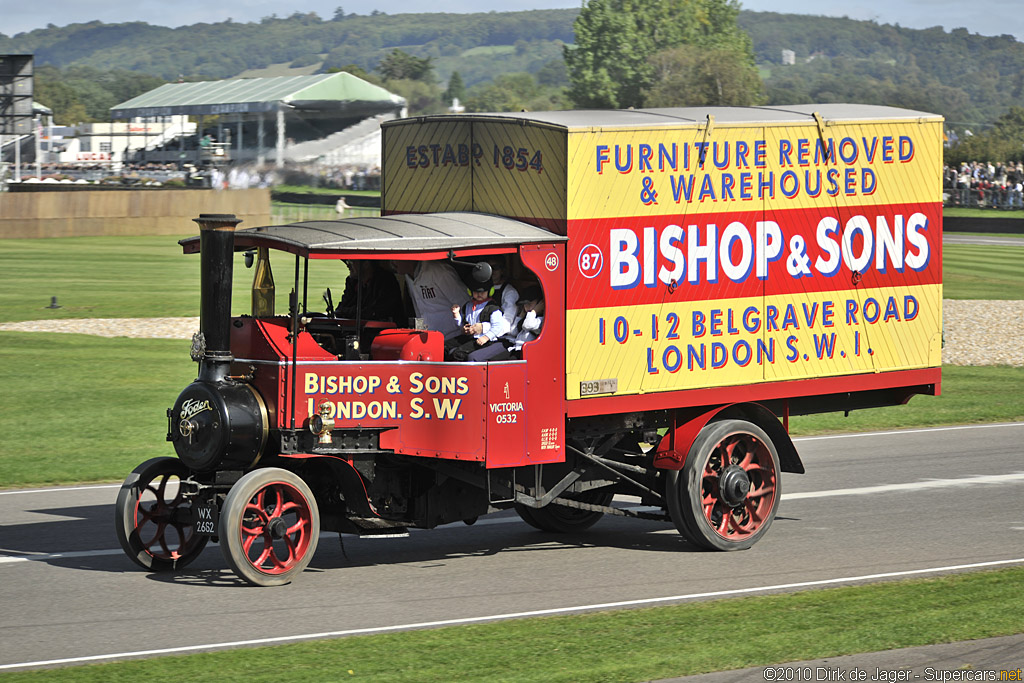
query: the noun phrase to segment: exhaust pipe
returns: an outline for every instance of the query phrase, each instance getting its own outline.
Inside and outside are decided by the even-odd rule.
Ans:
[[[230,350],[230,321],[232,290],[234,239],[234,228],[242,221],[231,214],[202,214],[194,220],[200,229],[201,271],[200,344],[199,356],[200,366],[199,379],[214,382],[221,381],[227,376],[232,357]]]

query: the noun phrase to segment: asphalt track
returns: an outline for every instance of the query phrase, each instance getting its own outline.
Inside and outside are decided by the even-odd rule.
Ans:
[[[560,536],[542,533],[507,515],[386,540],[345,537],[343,551],[337,536],[325,534],[309,569],[290,586],[256,589],[240,582],[227,570],[218,548],[211,545],[184,573],[154,575],[141,571],[119,551],[112,524],[116,486],[0,492],[0,600],[5,618],[0,626],[0,671],[170,653],[180,653],[459,623],[477,623],[509,617],[676,603],[722,596],[760,594],[1024,564],[1024,422],[800,439],[797,444],[809,473],[783,476],[780,513],[766,537],[751,550],[738,553],[702,553],[687,545],[669,524],[608,517],[584,534]]]

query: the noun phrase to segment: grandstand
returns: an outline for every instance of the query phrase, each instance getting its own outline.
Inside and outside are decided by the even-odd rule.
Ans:
[[[379,165],[379,135],[379,121],[404,115],[406,103],[403,98],[346,72],[305,76],[237,79],[218,81],[167,84],[111,108],[111,118],[146,122],[179,115],[195,116],[198,121],[197,134],[145,145],[128,162],[180,163],[186,160],[197,165],[226,161],[264,165],[269,155],[278,167],[290,160],[308,161],[330,156],[345,158],[351,163],[368,166]]]

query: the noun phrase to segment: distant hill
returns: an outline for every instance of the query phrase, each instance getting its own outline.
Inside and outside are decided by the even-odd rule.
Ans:
[[[340,19],[323,20],[314,14],[295,13],[285,18],[265,18],[258,23],[227,22],[170,28],[141,23],[105,24],[99,21],[37,30],[12,37],[0,36],[0,53],[34,53],[38,64],[87,66],[103,70],[124,69],[143,72],[167,79],[203,77],[212,79],[229,78],[249,70],[264,69],[275,63],[309,62],[311,56],[324,55],[322,69],[354,64],[370,72],[391,49],[400,48],[419,57],[458,58],[464,51],[483,46],[513,45],[518,41],[533,44],[573,42],[573,21],[579,10],[539,10],[525,12],[458,14],[347,15]],[[471,61],[489,60],[475,55]]]
[[[453,71],[458,71],[466,87],[491,81],[500,74],[519,72],[536,73],[562,59],[562,45],[572,44],[576,9],[464,14],[343,15],[327,21],[312,13],[268,18],[252,23],[227,22],[170,28],[138,22],[118,24],[95,22],[36,30],[11,37],[0,35],[0,53],[35,53],[37,65],[88,67],[101,71],[128,70],[169,80],[221,78],[320,71],[354,64],[369,72],[395,47],[421,58],[430,56],[442,88]],[[767,103],[860,101],[934,111],[962,127],[985,126],[1024,97],[1024,45],[1008,36],[986,37],[958,29],[948,33],[939,28],[919,30],[850,19],[742,11],[738,22],[750,35],[765,78]],[[795,65],[781,64],[783,49],[795,53]]]
[[[740,12],[739,24],[752,38],[758,60],[771,67],[766,83],[771,103],[802,102],[858,102],[899,106],[939,113],[957,127],[976,127],[986,125],[1015,105],[1020,107],[1024,93],[1024,44],[1009,36],[985,37],[960,28],[947,33],[939,27],[921,30],[848,19],[772,13]],[[783,49],[795,52],[796,65],[781,66]]]

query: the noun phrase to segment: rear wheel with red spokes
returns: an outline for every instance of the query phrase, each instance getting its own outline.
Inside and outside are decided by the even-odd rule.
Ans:
[[[666,500],[670,516],[678,529],[688,540],[704,548],[722,550],[739,550],[749,548],[766,533],[775,516],[781,496],[779,482],[779,460],[776,448],[764,431],[754,423],[731,419],[713,422],[704,427],[691,447],[682,470],[669,472],[666,481]]]
[[[288,583],[308,565],[316,549],[320,526],[318,509],[313,495],[304,481],[292,472],[277,468],[266,468],[247,473],[232,487],[225,501],[220,519],[219,534],[222,552],[231,569],[239,576],[253,585],[270,586]]]

